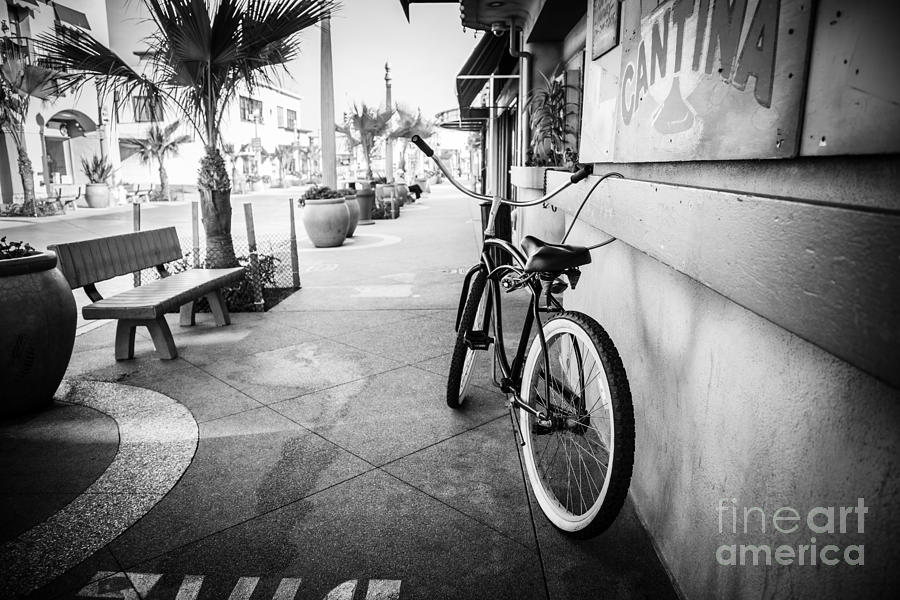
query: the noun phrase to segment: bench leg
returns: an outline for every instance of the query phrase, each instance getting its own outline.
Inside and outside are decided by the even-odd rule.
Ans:
[[[146,325],[149,331],[156,350],[162,359],[175,359],[178,355],[172,334],[164,316],[161,316],[156,319],[150,321],[146,321]]]
[[[214,292],[210,293],[205,296],[209,304],[217,325],[221,326],[230,324],[230,316],[221,290],[217,290]]]
[[[180,326],[184,327],[189,326],[193,326],[196,324],[195,311],[195,302],[192,301],[185,304],[180,307]]]
[[[135,330],[138,323],[130,320],[117,320],[117,326],[115,342],[115,357],[117,361],[134,359]]]

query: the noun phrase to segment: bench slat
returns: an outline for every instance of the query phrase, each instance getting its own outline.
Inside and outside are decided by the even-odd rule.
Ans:
[[[50,249],[56,251],[59,259],[59,266],[73,289],[176,260],[181,259],[183,255],[175,227],[164,228],[51,246]]]
[[[132,289],[84,307],[82,312],[85,319],[153,319],[163,315],[168,311],[239,280],[243,274],[243,267],[222,269],[194,269]]]

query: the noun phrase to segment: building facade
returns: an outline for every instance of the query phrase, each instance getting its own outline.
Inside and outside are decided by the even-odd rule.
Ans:
[[[109,117],[111,104],[99,102],[96,90],[91,86],[85,86],[79,93],[66,95],[48,102],[37,98],[31,100],[24,130],[25,144],[34,169],[35,188],[38,196],[48,196],[48,185],[70,187],[88,183],[80,167],[81,159],[103,154],[110,131]],[[6,0],[0,3],[0,36],[19,45],[27,62],[34,63],[40,59],[33,40],[43,34],[51,35],[60,27],[77,27],[87,30],[102,43],[109,44],[109,33],[104,3],[87,0],[69,0],[65,2],[50,2],[34,0]],[[22,200],[23,189],[16,162],[16,149],[9,134],[0,132],[0,202],[9,203]]]
[[[747,0],[461,0],[462,24],[486,31],[458,79],[461,119],[486,132],[488,190],[536,198],[544,188],[545,169],[526,165],[531,130],[521,107],[535,90],[561,80],[580,89],[573,149],[596,175],[552,202],[515,215],[516,237],[531,233],[558,243],[598,176],[615,170],[625,177],[604,180],[587,200],[567,243],[590,245],[615,236],[618,241],[595,252],[576,290],[567,293],[565,306],[591,314],[607,329],[623,357],[634,399],[637,436],[631,499],[681,594],[686,598],[879,597],[900,586],[896,569],[900,483],[895,465],[900,443],[900,208],[900,79],[890,57],[898,55],[897,4],[875,2]],[[859,505],[866,519],[832,527],[809,514],[837,515]],[[552,170],[545,175],[550,190],[568,177]],[[772,517],[802,515],[792,527]],[[488,102],[476,101],[487,88]]]
[[[166,125],[178,118],[178,114],[151,105],[142,97],[99,97],[93,85],[86,85],[78,92],[47,100],[32,98],[25,126],[25,144],[34,169],[36,195],[40,198],[62,191],[72,193],[89,182],[80,167],[82,158],[105,155],[114,167],[113,184],[148,187],[159,184],[158,164],[143,164],[133,150],[121,142],[127,138],[145,138],[147,130],[153,124]],[[236,188],[247,189],[257,180],[275,184],[295,173],[299,175],[303,164],[309,165],[310,138],[301,127],[301,97],[293,92],[262,84],[251,91],[244,87],[238,90],[222,122],[223,144],[230,146]],[[52,35],[59,27],[77,27],[87,31],[138,70],[145,68],[142,58],[147,38],[155,28],[141,2],[78,0],[5,0],[0,3],[0,35],[23,49],[19,53],[32,62],[41,60],[32,40],[42,35]],[[178,159],[167,163],[170,183],[194,187],[203,147],[189,124],[183,122],[179,132],[190,136],[192,141],[181,146]],[[22,202],[23,188],[16,162],[17,151],[10,136],[0,132],[0,198],[5,203]]]

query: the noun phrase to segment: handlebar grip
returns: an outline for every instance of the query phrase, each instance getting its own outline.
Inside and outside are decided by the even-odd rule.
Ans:
[[[593,166],[589,164],[586,165],[580,165],[580,169],[571,175],[570,180],[573,185],[583,180],[593,173]]]
[[[429,158],[433,156],[434,152],[432,148],[418,135],[412,135],[411,141]]]

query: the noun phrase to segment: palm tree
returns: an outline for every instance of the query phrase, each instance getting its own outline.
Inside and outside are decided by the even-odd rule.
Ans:
[[[296,148],[292,143],[288,145],[277,145],[274,155],[278,160],[278,168],[279,178],[282,186],[286,188],[285,181],[285,176],[286,168],[291,164],[294,159],[294,155]]]
[[[190,141],[191,137],[185,134],[173,136],[181,125],[181,121],[176,121],[162,129],[156,124],[151,125],[146,132],[146,139],[134,138],[125,138],[121,142],[124,146],[129,147],[137,151],[142,163],[149,164],[154,161],[158,162],[161,191],[161,196],[167,201],[171,201],[168,176],[165,167],[165,160],[171,156],[177,156],[180,145]]]
[[[156,102],[174,105],[194,128],[206,147],[206,153],[201,162],[198,182],[201,194],[201,207],[210,267],[237,266],[231,233],[231,183],[219,148],[221,120],[241,83],[252,90],[260,83],[276,83],[278,70],[299,54],[299,33],[329,16],[337,5],[335,0],[143,0],[158,30],[147,39],[151,69],[146,76],[138,72],[108,48],[82,30],[62,28],[55,35],[43,35],[39,43],[68,72],[80,75],[82,82],[95,78],[102,93],[118,90],[125,97],[139,93]]]
[[[353,110],[345,115],[343,125],[336,125],[336,131],[342,133],[347,137],[351,147],[361,146],[366,164],[366,177],[370,180],[374,177],[371,165],[372,157],[377,138],[387,135],[393,111],[389,110],[383,110],[367,106],[364,101],[359,104],[353,103]]]
[[[58,97],[63,87],[65,76],[59,72],[25,62],[24,57],[17,55],[17,50],[12,48],[13,44],[4,41],[0,37],[0,57],[2,61],[0,68],[0,130],[8,132],[16,147],[18,171],[22,182],[25,206],[34,206],[35,196],[33,169],[27,150],[24,133],[24,126],[29,110],[31,97],[36,97],[45,101]],[[50,175],[45,173],[45,179]]]
[[[423,118],[419,108],[415,114],[408,108],[397,105],[396,110],[398,117],[398,122],[394,129],[390,132],[389,137],[393,139],[403,139],[403,145],[400,157],[399,170],[406,172],[406,155],[411,138],[415,135],[419,135],[423,139],[428,139],[435,133],[435,126],[434,122]]]

